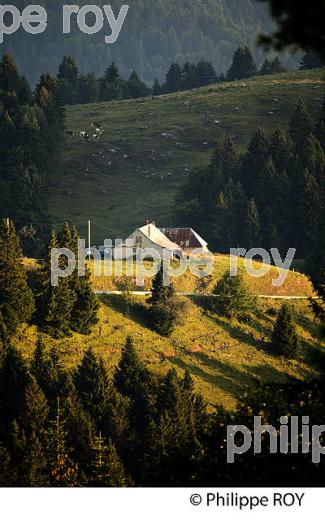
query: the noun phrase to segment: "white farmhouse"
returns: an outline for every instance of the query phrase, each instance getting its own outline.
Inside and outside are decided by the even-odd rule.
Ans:
[[[137,250],[152,249],[156,250],[160,254],[160,258],[167,258],[171,259],[175,257],[179,257],[182,255],[182,251],[179,245],[173,242],[164,235],[156,226],[154,222],[152,223],[148,223],[142,227],[135,230],[120,247],[115,247],[114,250],[113,255],[115,259],[123,259],[135,257]]]

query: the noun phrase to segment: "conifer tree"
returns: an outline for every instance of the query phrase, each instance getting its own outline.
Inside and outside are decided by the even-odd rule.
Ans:
[[[25,269],[22,263],[22,253],[13,223],[6,218],[0,224],[0,309],[2,336],[0,340],[8,340],[16,331],[18,325],[29,321],[34,311],[34,300],[32,292],[27,283],[27,278]]]
[[[114,385],[121,394],[129,399],[131,403],[129,410],[129,419],[131,424],[136,430],[139,436],[144,432],[147,426],[154,409],[154,384],[149,372],[141,361],[135,349],[131,338],[127,338],[126,343],[122,351],[122,355],[114,376]]]
[[[293,141],[295,145],[296,151],[299,152],[303,148],[308,137],[312,131],[312,127],[309,113],[306,106],[302,100],[299,100],[294,114],[291,120],[289,128],[289,134]]]
[[[239,168],[240,162],[238,153],[232,138],[228,133],[222,137],[217,139],[216,148],[210,164],[208,184],[209,184],[209,196],[208,201],[215,203],[215,200],[217,196],[224,187],[227,182],[231,179],[235,182],[239,176]]]
[[[35,487],[47,485],[49,481],[47,473],[46,442],[46,429],[49,412],[49,408],[45,396],[34,378],[31,378],[25,393],[25,405],[20,417],[21,431],[18,424],[14,433],[14,446],[15,452],[19,451],[20,455],[17,461],[20,476],[23,480],[24,485]]]
[[[152,293],[149,302],[151,305],[155,305],[166,304],[174,296],[175,292],[171,284],[166,285],[164,281],[164,268],[162,264],[157,274],[154,278],[152,284]]]
[[[257,183],[261,175],[262,170],[270,154],[270,145],[268,139],[264,130],[259,129],[253,137],[248,147],[247,153],[244,157],[242,165],[241,182],[246,194],[250,198],[255,197]]]
[[[300,351],[300,342],[294,321],[292,308],[288,304],[284,304],[279,312],[272,336],[272,349],[275,353],[292,359],[299,357]]]
[[[17,479],[15,468],[12,467],[11,461],[10,454],[7,448],[0,443],[0,488],[15,486]]]
[[[230,272],[226,272],[216,285],[213,291],[216,297],[213,300],[213,310],[218,313],[231,319],[237,317],[242,317],[254,313],[257,307],[257,299],[250,291],[245,281],[244,280],[242,272],[238,272],[237,276],[231,276]]]
[[[53,249],[57,249],[59,246],[55,233],[52,232],[49,244],[47,250],[47,257],[39,274],[38,281],[38,318],[44,329],[55,337],[60,337],[70,334],[70,329],[71,313],[76,300],[76,296],[74,292],[71,288],[69,278],[60,278],[57,286],[52,286],[51,279],[51,253]],[[63,270],[67,267],[65,258],[61,256],[59,262],[59,268]]]
[[[58,395],[62,401],[69,396],[73,387],[70,378],[65,369],[57,349],[46,349],[44,346],[41,338],[39,338],[37,342],[31,363],[31,371],[51,407],[52,412],[56,405]]]
[[[272,74],[272,69],[270,60],[266,59],[265,60],[261,68],[260,73],[262,75],[268,75]]]
[[[230,81],[239,80],[249,78],[257,74],[257,67],[251,52],[248,47],[243,48],[239,47],[235,52],[233,57],[233,61],[227,75],[227,80]]]
[[[14,347],[10,346],[6,349],[0,370],[0,411],[2,430],[6,435],[10,431],[13,420],[20,418],[25,408],[25,399],[26,391],[30,382],[31,377],[25,362],[19,352]]]
[[[11,54],[4,54],[0,63],[0,90],[8,92],[17,91],[19,84],[19,80],[20,80],[16,65],[14,60]]]
[[[279,74],[287,72],[287,70],[282,64],[278,56],[274,58],[275,59],[271,62],[271,66],[272,74]]]
[[[180,482],[189,484],[195,477],[202,454],[202,445],[199,438],[198,423],[198,417],[193,394],[193,385],[189,373],[185,374],[184,379],[180,379],[174,369],[169,371],[163,379],[159,393],[157,406],[159,414],[158,422],[151,429],[151,443],[152,449],[151,456],[155,466],[156,475],[151,475],[150,464],[149,465],[149,476],[159,486],[163,482],[178,486]]]
[[[97,426],[102,427],[102,423],[106,416],[109,399],[109,394],[111,387],[106,370],[103,363],[102,359],[98,359],[91,348],[86,351],[86,352],[74,376],[74,380],[77,391],[84,408],[93,418]]]
[[[93,446],[93,455],[92,474],[90,478],[90,484],[95,487],[113,487],[117,488],[126,487],[128,484],[128,479],[122,462],[118,455],[115,446],[110,439],[108,446],[105,443],[105,441],[101,433],[94,439]]]
[[[152,91],[152,95],[155,96],[160,96],[162,93],[162,88],[157,78],[156,78],[153,85]]]
[[[259,215],[257,207],[254,199],[252,199],[248,202],[247,209],[246,227],[247,243],[247,248],[252,249],[260,246],[261,242],[261,227]]]
[[[72,87],[77,81],[79,73],[78,68],[76,62],[74,58],[70,56],[64,56],[63,60],[59,67],[59,69],[58,78],[67,80],[71,86]]]
[[[51,485],[57,487],[75,487],[78,483],[78,467],[70,458],[66,444],[66,439],[67,435],[64,422],[62,419],[62,415],[59,397],[57,400],[56,414],[55,419],[50,422],[50,426],[48,431],[47,454],[49,462],[49,470]]]
[[[325,153],[325,98],[324,98],[319,119],[316,126],[315,133],[316,136],[324,151]]]
[[[65,399],[62,408],[62,416],[65,424],[67,435],[67,447],[72,459],[78,461],[78,464],[80,472],[80,479],[88,472],[91,464],[92,452],[92,440],[94,435],[95,429],[93,421],[82,405],[74,388]]]
[[[69,278],[68,283],[71,293],[74,297],[74,301],[69,319],[70,326],[71,330],[84,334],[89,334],[93,326],[98,323],[98,313],[99,305],[98,300],[93,290],[91,282],[91,274],[89,269],[87,268],[84,276],[80,276],[77,267]],[[74,254],[77,260],[79,252],[78,244],[79,236],[75,226],[71,226],[66,222],[59,236],[59,241],[60,247],[70,249]]]
[[[182,72],[181,68],[178,63],[172,63],[167,73],[166,77],[166,81],[164,87],[164,92],[167,93],[171,93],[176,92],[181,90],[182,84]]]
[[[307,70],[314,69],[322,67],[323,64],[319,56],[316,51],[310,50],[303,56],[303,57],[300,64],[300,70]]]

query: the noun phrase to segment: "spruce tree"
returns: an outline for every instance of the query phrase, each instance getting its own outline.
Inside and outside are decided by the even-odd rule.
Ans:
[[[17,425],[13,435],[15,456],[19,453],[19,459],[17,456],[17,462],[19,470],[19,475],[23,485],[37,487],[47,485],[49,481],[47,473],[46,442],[46,431],[49,409],[47,401],[42,391],[34,378],[31,378],[25,393],[25,404],[19,422],[21,429]]]
[[[235,276],[231,276],[230,272],[226,272],[218,282],[215,287],[213,292],[215,296],[212,303],[212,307],[214,311],[230,319],[237,317],[241,318],[253,313],[257,308],[257,298],[252,294],[244,280],[242,272],[240,272]]]
[[[83,334],[89,334],[93,326],[98,323],[98,313],[99,305],[98,300],[92,288],[90,269],[86,268],[86,272],[84,276],[80,276],[77,267],[67,281],[74,300],[69,319],[70,328],[74,331]],[[65,223],[58,238],[60,247],[68,249],[74,253],[76,259],[78,258],[79,250],[78,246],[79,236],[75,226],[71,226],[67,223]]]
[[[65,424],[67,435],[66,444],[72,459],[78,461],[78,465],[80,470],[80,478],[89,471],[92,458],[92,441],[95,430],[94,422],[90,416],[85,410],[81,403],[76,391],[73,389],[65,399],[62,408],[62,416]]]
[[[295,326],[292,307],[285,303],[281,308],[273,331],[271,343],[273,352],[291,359],[299,357],[300,351],[300,342]]]
[[[31,380],[31,377],[25,362],[19,352],[14,347],[10,346],[6,349],[0,370],[0,411],[2,430],[7,436],[11,430],[11,426],[14,419],[18,420],[21,416],[25,408],[25,400],[26,392]]]
[[[260,74],[263,75],[268,75],[272,74],[272,69],[270,60],[266,59],[265,60],[260,70]]]
[[[152,293],[151,298],[147,301],[150,305],[149,318],[154,329],[161,335],[168,336],[172,333],[177,324],[180,322],[184,306],[180,300],[176,298],[174,289],[172,284],[166,285],[164,282],[164,267],[162,263],[160,270],[154,278],[152,285]]]
[[[315,133],[316,136],[322,147],[325,153],[325,97],[322,105],[321,112],[321,113],[316,126]]]
[[[114,376],[114,384],[117,389],[122,395],[130,400],[129,415],[130,424],[136,430],[138,435],[143,434],[149,422],[154,409],[154,384],[151,376],[149,372],[141,361],[138,354],[135,349],[131,338],[127,338],[126,343],[122,351],[122,355]]]
[[[31,363],[31,372],[44,394],[53,411],[56,405],[56,401],[58,396],[64,401],[69,396],[73,386],[69,375],[63,366],[63,362],[57,349],[56,348],[48,349],[45,348],[41,339],[39,338],[37,342]]]
[[[106,445],[105,440],[100,432],[98,436],[95,437],[93,444],[93,454],[92,473],[88,483],[95,487],[112,487],[117,488],[126,487],[128,484],[128,478],[126,475],[125,469],[114,445],[110,439],[108,446]]]
[[[268,139],[264,130],[259,129],[253,137],[248,147],[247,152],[243,159],[241,175],[241,182],[246,194],[250,198],[255,197],[257,183],[261,176],[261,173],[264,166],[270,155],[270,144]]]
[[[166,81],[164,87],[164,92],[167,93],[171,93],[176,92],[181,90],[182,86],[182,70],[178,63],[172,63],[167,73],[166,77]]]
[[[53,286],[51,282],[51,251],[60,247],[55,234],[53,231],[47,249],[47,256],[39,273],[38,280],[38,319],[43,328],[50,334],[57,338],[69,335],[70,331],[71,313],[76,300],[76,296],[71,286],[69,278],[60,278],[57,286]],[[63,271],[66,267],[66,259],[61,256],[59,260],[59,266]]]
[[[98,359],[91,348],[86,351],[81,363],[75,373],[74,380],[77,391],[84,408],[92,417],[98,427],[102,427],[102,423],[106,416],[109,400],[109,395],[111,388],[111,383],[109,382],[107,372],[104,366],[102,359]]]
[[[28,286],[26,272],[22,262],[22,253],[13,223],[6,218],[0,224],[0,309],[2,336],[0,340],[6,341],[13,335],[14,335],[19,324],[29,321],[34,311],[34,300],[32,292]]]
[[[199,438],[198,426],[195,402],[193,391],[193,385],[188,373],[183,379],[179,378],[174,369],[169,371],[163,379],[159,392],[157,407],[159,415],[156,425],[151,427],[151,455],[154,466],[155,475],[151,474],[150,465],[149,470],[150,478],[158,485],[167,484],[177,486],[181,483],[189,485],[194,480],[202,454],[202,444]]]
[[[271,68],[272,74],[279,74],[287,72],[287,70],[282,64],[279,58],[280,57],[275,57],[273,61],[271,63]]]
[[[172,284],[166,285],[164,281],[164,268],[163,263],[158,272],[154,278],[152,284],[152,293],[149,302],[152,305],[163,305],[167,303],[170,299],[174,297],[175,293]]]
[[[310,50],[303,56],[303,57],[300,64],[300,70],[307,70],[314,69],[322,67],[323,64],[319,56],[316,51]]]
[[[59,397],[57,403],[55,419],[51,421],[48,431],[47,451],[47,455],[49,463],[49,473],[51,485],[57,487],[75,487],[78,483],[78,466],[71,460],[67,446],[67,434],[64,421],[63,421]]]
[[[157,78],[156,78],[153,85],[152,91],[152,95],[155,96],[160,96],[162,93],[162,88]]]
[[[249,78],[257,74],[257,67],[251,52],[248,47],[243,48],[239,47],[235,52],[233,57],[233,61],[227,75],[227,80],[230,81],[239,80]]]
[[[7,92],[17,91],[19,87],[19,83],[20,79],[15,62],[12,56],[8,53],[4,54],[0,63],[0,90]]]
[[[71,86],[72,87],[77,81],[79,73],[78,68],[76,62],[73,57],[68,56],[64,56],[63,60],[59,67],[59,69],[58,78],[67,80]]]
[[[247,205],[246,230],[246,247],[249,249],[260,247],[261,243],[261,227],[259,215],[257,207],[254,199],[251,199]]]
[[[306,106],[302,100],[299,100],[294,114],[291,120],[289,128],[289,134],[293,141],[294,142],[296,151],[299,153],[302,148],[303,148],[308,137],[312,132],[312,128],[310,116]]]
[[[15,468],[12,467],[10,454],[8,450],[5,446],[0,443],[0,488],[11,487],[16,485],[17,479]]]
[[[214,203],[217,196],[231,178],[234,182],[238,179],[240,162],[239,156],[235,145],[232,138],[228,133],[222,137],[217,139],[216,148],[210,164],[208,183],[209,187],[208,204]]]

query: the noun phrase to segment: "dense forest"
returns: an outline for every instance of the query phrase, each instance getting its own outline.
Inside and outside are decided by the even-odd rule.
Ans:
[[[33,93],[26,78],[19,74],[14,59],[6,53],[0,63],[0,217],[6,217],[10,215],[14,220],[22,240],[22,245],[26,254],[39,254],[49,230],[49,222],[47,214],[47,181],[49,172],[53,166],[55,157],[60,150],[65,136],[65,113],[59,102],[57,94],[56,79],[50,74],[42,74]]]
[[[226,135],[218,140],[215,152],[208,168],[193,171],[190,175],[188,181],[177,197],[175,209],[177,221],[184,225],[191,221],[198,231],[204,233],[213,249],[226,252],[232,247],[242,247],[246,248],[263,247],[268,250],[273,247],[277,248],[285,254],[289,248],[296,248],[297,258],[306,259],[308,272],[318,279],[323,276],[325,247],[323,230],[325,225],[325,157],[324,152],[325,104],[324,102],[316,127],[312,125],[310,115],[302,100],[297,107],[287,132],[279,130],[269,137],[263,129],[259,129],[253,137],[245,154],[240,155],[230,135]]]
[[[152,84],[156,77],[161,82],[171,61],[184,63],[188,61],[198,63],[201,59],[211,61],[218,74],[225,73],[229,67],[234,49],[240,46],[247,45],[254,49],[254,54],[260,66],[266,56],[261,49],[255,48],[257,34],[271,29],[272,25],[267,6],[252,0],[241,1],[235,0],[193,0],[189,3],[185,0],[174,2],[170,0],[133,0],[128,3],[130,9],[117,42],[112,45],[105,44],[102,30],[96,35],[84,35],[73,25],[71,35],[62,35],[62,6],[66,2],[54,0],[43,0],[42,5],[48,10],[48,28],[42,35],[29,35],[21,30],[4,40],[1,51],[13,53],[19,67],[32,83],[36,83],[41,72],[45,71],[56,72],[63,55],[74,56],[79,65],[82,74],[93,72],[98,76],[103,74],[109,64],[113,61],[119,65],[123,77],[128,77],[134,69],[143,80]],[[297,65],[298,59],[287,55],[285,66]],[[32,2],[28,0],[16,0],[15,5],[21,9]],[[119,12],[122,2],[114,0],[111,3],[115,14]],[[103,0],[97,0],[96,5],[101,6],[108,3]],[[77,5],[85,5],[88,3],[84,0]]]
[[[253,429],[253,415],[260,416],[269,424],[278,425],[279,417],[293,415],[310,417],[310,424],[322,424],[324,399],[324,379],[307,382],[292,381],[286,385],[257,385],[255,390],[243,396],[235,412],[229,414],[221,406],[214,414],[208,414],[206,404],[200,395],[195,394],[192,378],[187,370],[182,378],[173,369],[160,379],[152,375],[140,360],[130,338],[126,343],[117,370],[111,380],[108,376],[102,360],[96,357],[91,349],[87,350],[81,363],[73,373],[66,372],[55,352],[48,350],[40,340],[29,367],[16,349],[9,347],[3,357],[0,375],[0,414],[1,418],[0,441],[0,486],[46,486],[63,487],[92,486],[99,487],[156,486],[259,485],[287,486],[318,485],[324,478],[324,460],[319,464],[312,464],[310,453],[297,455],[270,455],[267,436],[262,440],[262,453],[256,456],[249,453],[236,458],[234,464],[228,464],[226,456],[226,429],[228,424],[244,424]]]

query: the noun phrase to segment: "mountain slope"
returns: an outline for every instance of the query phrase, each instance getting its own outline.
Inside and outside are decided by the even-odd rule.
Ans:
[[[171,62],[176,60],[182,63],[188,60],[192,62],[207,59],[213,62],[218,72],[222,72],[229,66],[233,52],[238,45],[247,45],[254,47],[258,33],[271,30],[271,22],[266,6],[253,0],[154,0],[128,0],[130,9],[117,42],[111,45],[105,44],[104,36],[110,34],[108,22],[98,34],[85,35],[78,29],[74,15],[72,19],[71,34],[62,35],[62,6],[66,1],[43,0],[42,4],[48,11],[48,28],[42,35],[29,35],[21,30],[6,38],[0,51],[10,50],[14,55],[21,70],[27,74],[34,83],[40,73],[46,70],[56,71],[64,54],[73,55],[77,60],[83,73],[91,71],[102,74],[112,60],[117,62],[123,74],[129,74],[135,68],[145,81],[153,81],[155,77],[162,78]],[[110,0],[116,17],[123,2],[116,0]],[[30,0],[20,0],[14,3],[21,9],[30,4]],[[100,7],[109,3],[105,0],[97,0],[96,5]],[[261,61],[262,51],[256,49],[256,58]],[[79,7],[90,4],[85,0],[78,2]],[[93,16],[88,23],[93,23]],[[289,62],[293,60],[288,57]]]
[[[258,126],[264,127],[269,134],[279,127],[286,128],[299,98],[303,98],[315,121],[318,115],[324,92],[324,69],[312,71],[290,73],[277,76],[261,77],[246,81],[221,84],[192,91],[157,98],[69,107],[67,111],[67,126],[76,132],[75,137],[69,137],[64,151],[51,178],[50,195],[50,213],[55,226],[67,219],[77,224],[82,235],[86,233],[86,223],[89,218],[93,220],[94,243],[98,244],[106,238],[122,238],[150,218],[162,227],[174,224],[172,215],[175,195],[192,168],[207,164],[210,159],[216,138],[226,131],[230,132],[241,151],[247,145]],[[91,124],[93,120],[103,123],[104,133],[99,141],[83,142],[79,136],[80,131],[91,131]]]

